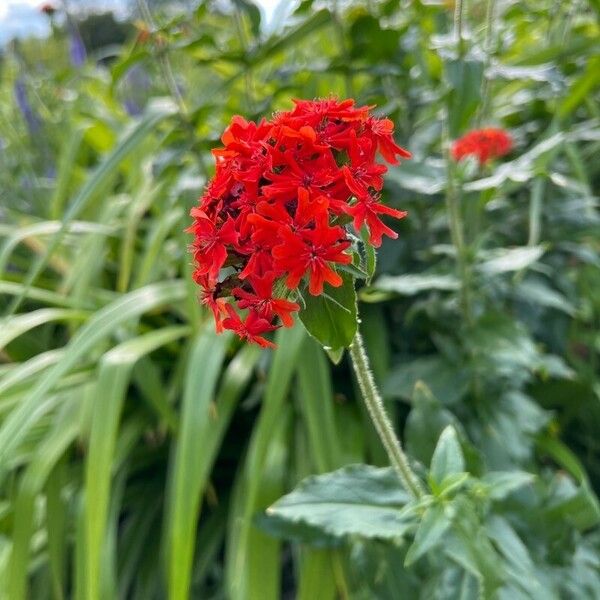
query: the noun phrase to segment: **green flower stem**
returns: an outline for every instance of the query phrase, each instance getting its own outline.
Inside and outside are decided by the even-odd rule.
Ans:
[[[494,31],[493,31],[495,7],[495,0],[487,0],[486,11],[486,22],[485,37],[483,46],[484,54],[483,76],[481,90],[481,103],[477,118],[477,123],[479,127],[486,120],[490,102],[490,80],[487,74],[492,62],[493,44],[493,39]]]
[[[458,57],[462,59],[464,56],[466,48],[465,47],[465,42],[463,34],[464,6],[464,0],[456,0],[455,4],[454,17],[454,30],[457,41],[458,49]]]
[[[354,369],[368,411],[375,428],[393,466],[397,472],[406,490],[415,498],[421,498],[425,493],[421,483],[412,469],[396,435],[384,407],[382,399],[376,386],[360,332],[358,330],[349,351]]]
[[[543,198],[545,190],[545,179],[539,175],[533,182],[529,210],[529,229],[528,246],[534,246],[539,243],[541,235],[541,224],[543,204]]]
[[[472,324],[473,317],[470,288],[470,270],[469,265],[468,250],[465,239],[461,214],[459,190],[456,179],[455,168],[449,153],[449,140],[446,134],[445,139],[448,149],[446,159],[447,182],[445,198],[452,242],[455,248],[457,265],[460,282],[460,299],[463,316],[467,324]]]
[[[166,49],[158,48],[157,43],[153,44],[154,52],[154,57],[157,59],[164,82],[168,89],[171,97],[178,107],[181,119],[185,128],[192,137],[195,137],[194,125],[190,119],[190,113],[184,99],[176,82],[172,66],[167,53]],[[137,0],[137,4],[141,14],[154,33],[158,28],[148,5],[147,0]],[[195,153],[199,168],[202,174],[208,179],[209,173],[209,169],[205,163],[201,153]]]

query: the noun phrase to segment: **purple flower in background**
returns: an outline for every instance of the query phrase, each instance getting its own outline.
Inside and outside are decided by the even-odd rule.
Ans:
[[[123,104],[126,111],[130,116],[139,116],[143,111],[144,106],[146,102],[150,85],[150,79],[145,69],[138,65],[134,65],[127,73],[124,83],[125,98]]]
[[[70,22],[69,25],[69,32],[70,54],[71,62],[74,67],[79,68],[83,66],[87,58],[87,54],[85,46],[78,29],[74,23]]]
[[[32,136],[39,132],[41,125],[39,117],[35,112],[29,101],[24,80],[22,78],[18,78],[15,82],[14,87],[14,95],[17,105],[27,124],[29,131]]]
[[[129,116],[135,117],[140,115],[143,111],[142,107],[132,98],[126,98],[123,103],[125,110]]]

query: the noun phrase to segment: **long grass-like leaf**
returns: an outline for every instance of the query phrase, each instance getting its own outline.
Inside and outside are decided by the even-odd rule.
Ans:
[[[143,356],[189,333],[187,326],[174,326],[157,330],[122,343],[107,353],[101,361],[96,389],[94,410],[85,477],[85,596],[87,600],[95,600],[100,598],[101,564],[100,559],[103,546],[109,505],[111,472],[121,411],[133,366]]]
[[[28,288],[33,285],[61,241],[69,223],[79,215],[98,190],[102,189],[108,180],[114,177],[119,166],[129,155],[133,153],[149,134],[163,120],[174,113],[175,107],[171,104],[164,104],[149,113],[124,138],[119,144],[91,175],[65,212],[60,229],[53,237],[45,253],[39,256],[30,269],[24,281],[25,290],[11,303],[7,314],[11,315],[17,310],[24,299]]]
[[[80,320],[87,318],[90,315],[84,311],[55,308],[46,308],[31,312],[13,316],[0,320],[0,350],[12,341],[31,329],[46,323],[57,321]]]
[[[181,300],[185,295],[185,284],[179,280],[147,286],[126,295],[97,312],[74,336],[68,346],[64,357],[43,376],[25,400],[9,415],[0,428],[0,482],[5,474],[7,456],[17,447],[29,430],[36,422],[53,404],[45,398],[62,376],[66,374],[82,357],[123,323],[152,309],[170,302]]]
[[[65,596],[66,567],[69,545],[69,540],[66,535],[70,523],[67,512],[68,505],[62,493],[67,481],[66,459],[62,457],[48,477],[46,487],[46,519],[48,558],[52,588],[52,593],[54,600],[63,600]]]
[[[307,447],[311,457],[312,466],[311,473],[317,472],[322,473],[334,470],[343,464],[343,449],[341,445],[336,423],[332,384],[328,364],[323,351],[312,338],[307,337],[303,345],[301,357],[297,365],[299,406],[307,432],[308,440]],[[344,577],[341,561],[334,551],[302,548],[299,555],[298,598],[307,600],[317,593],[322,599],[334,598],[336,593],[336,580],[333,567],[337,567],[340,576]]]
[[[220,369],[230,336],[215,337],[212,327],[203,331],[197,339],[190,354],[186,376],[179,436],[174,451],[169,488],[169,500],[167,528],[168,572],[168,587],[170,600],[184,600],[189,597],[189,589],[191,578],[191,571],[202,480],[197,465],[199,458],[203,451],[203,444],[210,419],[210,407],[213,400]]]
[[[253,527],[252,518],[256,511],[267,506],[260,506],[259,497],[261,489],[265,484],[265,463],[278,424],[283,417],[283,412],[289,388],[302,342],[306,334],[301,326],[288,330],[280,330],[276,338],[278,346],[269,372],[269,376],[259,419],[253,433],[246,459],[238,476],[237,493],[238,502],[232,509],[228,542],[227,569],[227,581],[229,597],[233,600],[249,598],[252,573],[254,569],[261,570],[260,555],[257,544],[251,545],[250,539]],[[269,598],[273,587],[277,587],[279,569],[269,572],[263,563],[264,599]],[[255,563],[249,563],[254,556]]]
[[[13,543],[7,576],[9,580],[9,597],[13,600],[19,600],[27,598],[26,587],[30,541],[33,529],[34,511],[34,503],[37,496],[41,491],[50,472],[77,435],[79,422],[76,411],[76,405],[72,397],[70,402],[66,405],[56,420],[50,433],[39,446],[34,458],[30,463],[22,479],[16,503],[13,532]]]
[[[8,372],[0,378],[0,398],[14,388],[22,384],[42,371],[55,364],[61,359],[64,353],[62,349],[52,350],[39,354],[24,362],[16,365]]]
[[[0,250],[0,276],[2,276],[5,272],[12,253],[21,242],[29,238],[57,234],[64,225],[59,221],[44,221],[17,228],[11,234],[6,240]],[[74,233],[78,234],[93,233],[104,235],[114,235],[115,229],[104,224],[84,221],[71,221],[65,228],[65,233]]]

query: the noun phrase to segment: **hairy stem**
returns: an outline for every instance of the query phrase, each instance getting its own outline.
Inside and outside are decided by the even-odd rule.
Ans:
[[[391,464],[397,472],[406,490],[415,498],[423,497],[424,490],[420,481],[411,468],[407,458],[394,431],[393,427],[385,410],[382,399],[377,388],[371,371],[369,361],[364,346],[361,334],[357,331],[355,338],[349,350],[354,370],[369,414],[381,441],[389,457]]]

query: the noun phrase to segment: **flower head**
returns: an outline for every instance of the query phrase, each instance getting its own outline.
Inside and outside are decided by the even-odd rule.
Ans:
[[[327,285],[335,287],[343,284],[338,269],[352,262],[350,228],[368,227],[370,243],[378,247],[384,234],[394,238],[398,235],[380,220],[381,214],[401,219],[406,213],[384,206],[380,200],[386,166],[376,161],[378,153],[389,163],[398,164],[398,157],[407,159],[411,155],[394,142],[392,121],[373,117],[368,106],[356,107],[353,99],[341,100],[330,98],[316,101],[295,100],[293,109],[255,123],[235,115],[221,137],[223,147],[213,150],[217,171],[191,214],[194,221],[187,231],[195,235],[191,248],[195,263],[194,279],[202,288],[202,302],[212,310],[218,331],[229,328],[242,338],[264,346],[273,345],[261,335],[280,327],[293,325],[292,314],[301,308],[293,297],[299,294],[321,295]]]
[[[41,4],[39,7],[39,11],[48,16],[51,17],[57,12],[57,9],[55,5],[49,2],[48,2]]]
[[[511,136],[505,130],[497,128],[484,128],[486,129],[474,130],[468,133],[454,142],[451,149],[453,158],[458,161],[467,156],[476,156],[481,166],[491,160],[505,155],[509,153],[513,146],[513,141]]]

